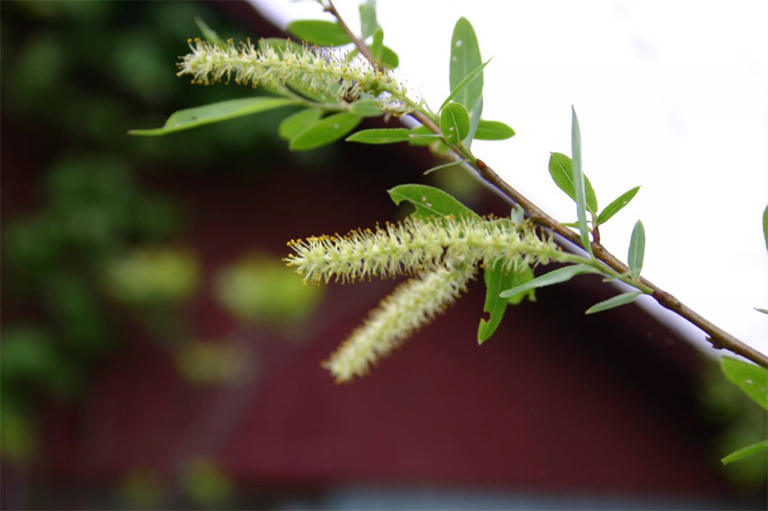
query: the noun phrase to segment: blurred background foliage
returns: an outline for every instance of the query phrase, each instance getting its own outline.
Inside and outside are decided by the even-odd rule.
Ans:
[[[285,159],[318,169],[325,167],[333,150],[315,152],[311,159],[290,154],[276,135],[276,127],[284,112],[267,113],[161,138],[128,137],[128,129],[161,126],[171,111],[259,93],[251,89],[235,87],[197,88],[175,76],[174,62],[187,50],[187,39],[200,34],[194,19],[199,17],[222,34],[239,40],[250,36],[220,9],[202,2],[20,1],[0,3],[4,187],[2,229],[2,295],[4,306],[0,352],[0,452],[6,462],[30,464],[39,452],[37,403],[42,399],[75,400],[87,393],[90,371],[122,341],[126,324],[137,323],[169,352],[181,377],[193,385],[217,385],[235,380],[245,372],[241,341],[198,339],[184,322],[185,307],[205,288],[199,255],[185,243],[186,222],[184,200],[146,186],[157,173],[173,173],[179,180],[189,173],[208,172],[215,161],[225,160],[230,173],[251,173]],[[274,255],[256,254],[214,271],[216,294],[222,306],[242,322],[280,329],[286,336],[319,304],[320,288],[304,286]],[[180,468],[181,493],[199,508],[225,505],[232,488],[231,480],[210,462],[202,460]],[[151,470],[140,467],[126,475],[118,491],[125,505],[163,505],[164,481]]]

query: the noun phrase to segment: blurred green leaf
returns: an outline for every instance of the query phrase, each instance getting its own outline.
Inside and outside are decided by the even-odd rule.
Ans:
[[[206,459],[199,459],[187,464],[182,473],[182,484],[185,492],[194,503],[205,508],[218,509],[230,507],[226,505],[232,497],[235,487],[232,479],[210,460]]]
[[[760,308],[755,307],[754,309],[759,312],[763,313],[764,314],[768,314],[768,309]]]
[[[376,4],[375,0],[367,0],[359,5],[359,9],[361,26],[361,34],[364,39],[372,35],[379,26],[376,13]]]
[[[216,298],[233,315],[242,321],[252,322],[277,326],[284,326],[304,320],[317,308],[323,295],[323,288],[316,286],[305,286],[300,279],[295,279],[295,274],[278,259],[261,253],[252,253],[243,258],[235,264],[225,267],[217,273],[215,286]]]
[[[768,439],[766,439],[738,450],[721,459],[721,462],[725,465],[738,461],[768,449]]]
[[[629,190],[610,203],[598,216],[596,221],[596,225],[600,225],[605,223],[613,216],[622,209],[632,200],[639,190],[640,185]],[[588,192],[588,196],[591,188],[591,184],[587,184]]]
[[[171,115],[162,128],[130,130],[128,134],[152,136],[162,135],[188,129],[207,124],[224,121],[238,117],[254,114],[291,105],[297,105],[297,101],[283,98],[261,97],[255,97],[231,100],[178,111]]]
[[[278,130],[278,135],[283,139],[288,141],[319,121],[322,115],[322,110],[315,108],[308,108],[299,111],[285,118],[280,124]]]
[[[383,44],[384,34],[383,29],[380,27],[374,31],[371,45],[370,46],[371,55],[376,62],[380,62],[383,54]]]
[[[768,251],[768,206],[764,209],[763,216],[763,231],[764,239],[766,244],[766,248]]]
[[[412,136],[411,131],[405,128],[391,128],[389,129],[371,129],[358,131],[347,138],[346,141],[351,142],[355,142],[367,144],[388,144],[408,141]]]
[[[200,16],[196,16],[194,20],[204,37],[208,42],[222,48],[226,47],[226,43],[215,31],[210,28]]]
[[[635,225],[632,232],[631,237],[628,255],[628,265],[630,273],[633,279],[637,279],[641,272],[644,260],[645,244],[645,231],[642,223],[639,219]]]
[[[344,30],[338,23],[324,20],[298,20],[288,24],[286,30],[301,40],[313,45],[324,46],[339,46],[351,43],[351,40]]]
[[[384,45],[382,52],[380,63],[385,66],[393,69],[399,67],[399,58],[396,52],[390,48]]]
[[[515,133],[513,129],[504,123],[497,121],[480,120],[475,134],[474,138],[478,140],[504,140],[513,137]]]
[[[768,410],[768,370],[752,363],[728,357],[723,357],[720,362],[722,370],[727,379],[733,383],[755,402],[763,408]]]
[[[304,151],[313,149],[330,144],[342,138],[354,129],[361,122],[363,118],[356,114],[346,112],[342,112],[327,117],[318,121],[292,138],[289,143],[290,149],[296,151]]]
[[[470,119],[466,108],[461,103],[450,103],[443,108],[440,118],[440,129],[447,142],[452,145],[458,144],[461,141],[468,135],[470,127]]]
[[[426,218],[431,217],[441,217],[451,215],[458,217],[466,215],[480,218],[477,214],[450,195],[440,189],[425,185],[413,184],[400,185],[388,190],[389,195],[396,205],[400,204],[404,201],[408,202],[414,205],[416,210],[413,214]]]
[[[116,298],[128,304],[138,306],[151,306],[175,304],[188,299],[197,288],[199,281],[199,263],[193,252],[165,247],[139,247],[124,256],[111,261],[105,270],[104,283],[107,291]]]
[[[350,105],[350,112],[365,117],[374,117],[381,116],[383,113],[376,100],[371,98],[363,98],[365,99],[360,99],[354,102]]]
[[[482,94],[483,86],[482,68],[483,64],[477,39],[475,32],[471,24],[467,19],[462,17],[457,22],[454,28],[451,41],[451,54],[449,78],[450,90],[454,91],[469,74],[480,67],[480,73],[471,82],[462,87],[455,97],[455,101],[463,105],[467,109],[473,108]]]
[[[607,300],[597,303],[585,311],[585,314],[591,314],[605,311],[634,302],[642,293],[641,291],[632,291],[615,296]]]
[[[535,289],[560,283],[565,282],[577,275],[588,273],[595,273],[598,271],[591,266],[584,264],[573,264],[557,269],[533,279],[523,284],[504,291],[499,295],[503,298],[508,298],[531,289]]]
[[[573,200],[576,201],[576,195],[572,159],[563,153],[552,152],[549,161],[549,172],[555,184]],[[597,199],[593,188],[589,180],[585,174],[584,179],[586,190],[586,195],[587,207],[590,212],[597,213]]]

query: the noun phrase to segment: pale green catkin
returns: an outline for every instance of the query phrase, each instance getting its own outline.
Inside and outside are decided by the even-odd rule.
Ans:
[[[364,324],[357,329],[340,346],[322,366],[332,373],[337,382],[346,382],[357,376],[363,376],[378,359],[386,356],[421,327],[429,323],[449,305],[453,303],[466,288],[468,282],[477,270],[473,267],[449,269],[443,268],[422,274],[409,280],[400,286],[380,303],[378,308],[372,311]]]
[[[432,219],[425,220],[410,217],[403,221],[377,228],[352,231],[345,236],[329,236],[311,237],[305,240],[292,240],[288,245],[295,251],[285,261],[308,281],[318,283],[332,280],[350,282],[375,276],[388,277],[450,267],[457,264],[473,266],[479,262],[489,267],[503,260],[503,271],[513,271],[525,265],[547,264],[551,261],[564,261],[566,256],[550,238],[542,238],[527,224],[519,225],[507,220],[488,220],[471,217]]]
[[[407,89],[388,72],[375,69],[362,58],[347,59],[345,54],[339,51],[304,47],[300,48],[289,47],[276,49],[269,45],[256,47],[249,41],[236,46],[233,41],[228,41],[225,47],[221,47],[199,39],[190,40],[191,53],[180,58],[178,75],[192,75],[193,83],[206,84],[233,80],[239,84],[247,84],[255,87],[263,83],[270,89],[293,86],[323,97],[332,97],[340,101],[353,102],[365,94],[375,98],[385,112],[397,114],[407,113],[408,107],[398,99],[406,96]]]

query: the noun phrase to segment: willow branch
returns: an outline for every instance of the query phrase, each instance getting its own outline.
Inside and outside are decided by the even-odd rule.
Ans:
[[[635,286],[648,292],[663,307],[675,313],[700,329],[706,334],[706,340],[716,349],[725,349],[741,356],[763,367],[768,367],[768,356],[749,346],[694,311],[675,297],[641,276]],[[469,164],[484,181],[496,189],[508,200],[520,206],[534,223],[552,231],[580,247],[581,243],[580,235],[556,220],[505,181],[489,166],[482,160],[473,155],[467,148],[460,144],[453,145],[449,144],[454,153],[462,159],[467,159]],[[345,22],[331,0],[327,0],[328,4],[324,9],[333,15],[362,55],[377,69],[383,69],[380,63],[374,59],[370,50],[363,40],[356,36]],[[619,274],[628,273],[628,267],[604,247],[594,232],[591,247],[595,258]],[[436,134],[441,135],[441,129],[424,113],[416,110],[411,115]]]

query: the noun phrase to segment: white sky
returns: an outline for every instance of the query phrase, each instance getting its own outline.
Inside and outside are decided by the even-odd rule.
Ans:
[[[518,132],[516,137],[504,142],[475,142],[472,150],[514,186],[561,221],[575,221],[575,205],[553,184],[546,169],[550,150],[570,154],[570,106],[576,106],[582,133],[584,169],[596,190],[601,208],[632,186],[643,185],[632,203],[600,229],[604,245],[625,261],[631,231],[636,219],[642,219],[647,236],[644,275],[704,316],[764,353],[768,352],[768,316],[754,311],[753,306],[768,308],[768,256],[761,232],[762,213],[768,199],[768,2],[728,0],[711,1],[463,0],[378,0],[378,20],[385,32],[385,43],[399,53],[402,73],[411,89],[420,91],[435,110],[449,92],[448,71],[451,32],[458,17],[466,16],[476,29],[483,59],[494,58],[485,69],[484,118],[506,122]],[[251,0],[282,28],[292,19],[329,18],[315,1]],[[333,1],[352,28],[359,28],[357,0]],[[643,297],[664,318],[677,323],[675,317]],[[693,337],[708,347],[699,331],[691,326]]]

